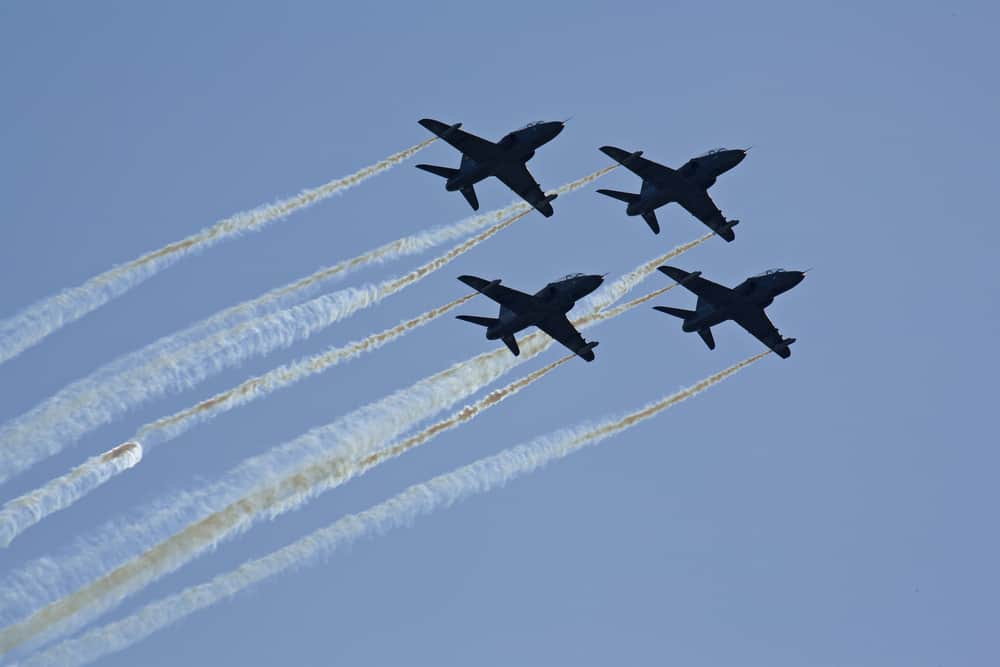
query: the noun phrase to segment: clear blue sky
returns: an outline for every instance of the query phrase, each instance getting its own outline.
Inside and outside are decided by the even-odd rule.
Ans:
[[[714,240],[675,262],[727,285],[774,265],[816,270],[768,311],[784,334],[799,338],[790,361],[769,358],[707,394],[623,435],[541,472],[219,605],[106,661],[110,665],[658,664],[711,665],[997,665],[998,452],[993,420],[1000,314],[996,261],[1000,240],[993,204],[1000,150],[994,2],[645,3],[302,3],[264,8],[242,3],[20,3],[0,6],[0,222],[0,317],[230,214],[352,171],[428,136],[415,120],[431,115],[493,139],[531,120],[574,118],[530,165],[548,189],[608,163],[596,148],[610,142],[675,166],[708,148],[754,146],[748,158],[712,190],[724,213],[741,220],[735,244]],[[466,202],[409,164],[255,235],[185,261],[0,368],[0,420],[13,417],[99,365],[218,310],[401,235],[466,216]],[[732,324],[718,328],[714,353],[668,318],[643,307],[588,334],[601,342],[596,363],[573,362],[496,410],[166,578],[115,612],[114,616],[267,551],[427,477],[555,428],[634,407],[750,355],[760,346]],[[530,217],[407,292],[290,350],[248,363],[190,392],[147,405],[2,488],[6,500],[131,436],[136,427],[285,360],[364,335],[465,293],[455,276],[473,272],[527,290],[570,271],[620,273],[705,230],[677,207],[662,211],[659,238],[593,187],[555,201],[555,218]],[[477,329],[448,317],[383,350],[189,432],[74,508],[43,522],[0,555],[0,572],[60,548],[119,510],[216,476],[239,461],[489,346]],[[484,210],[508,203],[511,195],[495,181],[478,188]],[[350,282],[377,279],[423,261],[419,258],[352,276]],[[418,160],[455,166],[457,153],[434,144]],[[615,171],[600,186],[635,191],[637,178]],[[689,308],[694,298],[677,290],[659,302]],[[461,312],[492,315],[493,305],[479,298]]]

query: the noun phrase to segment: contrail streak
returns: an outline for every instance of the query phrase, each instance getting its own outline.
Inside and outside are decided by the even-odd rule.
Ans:
[[[0,510],[0,546],[8,546],[19,534],[51,514],[67,507],[114,476],[138,464],[142,457],[142,448],[137,442],[127,442],[105,453],[91,458],[65,475],[53,480],[36,490],[6,503]]]
[[[504,347],[455,365],[258,456],[246,460],[215,483],[196,492],[181,492],[138,518],[109,524],[93,542],[74,550],[73,555],[57,563],[52,559],[39,561],[11,577],[14,581],[0,587],[7,604],[23,608],[38,607],[30,599],[64,596],[45,606],[23,621],[0,631],[0,653],[40,636],[66,632],[90,620],[144,586],[196,557],[212,544],[249,526],[249,522],[229,529],[227,519],[251,495],[278,484],[314,462],[335,456],[347,461],[361,459],[379,451],[407,429],[488,385],[518,364],[546,350],[553,340],[536,332],[521,342],[521,357],[512,357]],[[645,264],[605,288],[590,303],[599,308],[607,308],[669,257],[678,253],[674,250]],[[594,311],[576,319],[577,326],[584,327],[601,320]],[[281,506],[254,515],[255,502],[247,515],[259,520],[282,512]],[[79,588],[67,595],[59,588],[66,579],[76,580]],[[121,565],[124,550],[137,548],[146,551]]]
[[[353,186],[402,162],[433,142],[432,138],[393,155],[350,175],[304,191],[296,196],[234,215],[180,241],[172,243],[94,277],[84,283],[37,302],[9,319],[0,322],[0,363],[14,357],[63,326],[78,319],[124,293],[187,255],[207,248],[221,241],[262,227]]]
[[[481,229],[490,224],[498,224],[511,215],[525,215],[533,209],[520,200],[500,210],[475,216],[446,227],[403,238],[317,272],[301,280],[224,311],[197,324],[116,360],[83,379],[71,384],[32,410],[0,427],[0,441],[8,445],[0,454],[0,483],[40,460],[13,454],[24,448],[35,447],[40,457],[47,456],[74,442],[87,432],[111,420],[134,405],[135,396],[144,391],[147,383],[145,373],[152,373],[164,365],[170,366],[176,354],[213,335],[229,335],[234,326],[256,317],[246,325],[255,326],[264,315],[317,287],[322,281],[369,263],[378,262],[417,252]],[[610,171],[613,165],[561,186],[552,192],[560,194],[575,191]],[[327,296],[327,300],[359,296],[348,289]],[[47,443],[46,447],[39,449],[39,443]]]
[[[251,401],[366,352],[374,350],[431,321],[473,298],[474,292],[361,340],[281,366],[177,413],[143,426],[131,442],[101,456],[93,457],[70,473],[50,482],[36,491],[8,503],[0,509],[0,546],[6,546],[19,534],[53,512],[64,509],[98,488],[120,472],[138,463],[143,450],[138,441],[145,443],[145,451],[176,437],[195,425]],[[127,446],[134,448],[133,459],[126,466],[124,459],[108,457]]]
[[[206,421],[224,412],[268,394],[366,352],[372,351],[449,312],[477,295],[473,292],[383,331],[340,347],[334,347],[322,352],[273,369],[190,407],[141,427],[136,433],[135,440],[142,442],[148,450],[178,436],[198,423]]]
[[[57,452],[89,431],[110,421],[131,408],[168,392],[189,389],[212,375],[254,356],[263,355],[305,339],[325,328],[379,302],[422,279],[528,214],[524,211],[489,228],[404,276],[356,288],[347,288],[281,311],[255,319],[196,342],[163,358],[152,359],[147,364],[101,382],[89,392],[70,400],[57,400],[0,429],[0,440],[6,444],[0,452],[0,482]]]
[[[124,619],[90,631],[78,638],[66,641],[24,661],[24,667],[71,666],[82,665],[126,648],[195,612],[235,595],[249,587],[297,567],[312,564],[363,537],[383,533],[393,528],[409,524],[419,517],[450,506],[471,496],[492,490],[579,450],[622,432],[706,390],[766,356],[771,351],[766,351],[736,364],[693,385],[621,417],[561,430],[480,460],[406,489],[401,493],[360,513],[345,516],[332,524],[266,556],[246,562],[238,568],[146,606]]]
[[[142,350],[141,355],[146,358],[168,349],[175,349],[193,339],[203,338],[210,333],[281,307],[286,307],[298,302],[327,280],[341,277],[352,271],[369,265],[378,264],[419,253],[479,231],[518,213],[531,210],[530,205],[519,199],[505,207],[469,217],[452,224],[434,228],[392,241],[360,255],[321,269],[306,277],[282,287],[270,291],[260,297],[227,309],[183,331],[165,338]],[[548,193],[563,194],[575,191],[599,178],[613,169],[615,164],[565,184]]]

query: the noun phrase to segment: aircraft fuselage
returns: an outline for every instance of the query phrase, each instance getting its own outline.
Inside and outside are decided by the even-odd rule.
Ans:
[[[715,151],[706,155],[693,158],[674,173],[672,177],[664,181],[643,180],[639,199],[628,204],[626,211],[628,216],[635,216],[652,211],[671,202],[681,201],[697,193],[704,193],[714,184],[719,176],[735,167],[746,157],[746,151],[735,149]]]
[[[447,180],[446,187],[447,191],[458,191],[476,184],[498,172],[506,164],[524,164],[532,158],[536,150],[553,139],[562,131],[564,123],[556,121],[538,123],[506,134],[496,145],[500,148],[490,160],[477,161],[463,155],[458,173]]]
[[[772,304],[775,297],[793,288],[803,280],[805,273],[798,271],[779,271],[749,278],[734,288],[727,299],[721,303],[713,303],[699,297],[694,314],[683,322],[682,329],[686,332],[693,332],[709,328],[728,320],[737,319],[743,315],[762,310]]]
[[[500,308],[498,321],[487,329],[486,337],[491,340],[497,340],[507,336],[512,336],[552,315],[564,315],[572,309],[578,300],[586,296],[598,288],[603,281],[603,275],[579,275],[550,283],[533,295],[535,299],[535,308],[524,312],[515,312],[504,307]]]

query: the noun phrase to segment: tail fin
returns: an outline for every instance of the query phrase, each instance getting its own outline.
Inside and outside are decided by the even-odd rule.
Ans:
[[[478,211],[479,209],[479,205],[477,197],[473,186],[471,185],[461,189],[461,192],[473,210]]]
[[[490,327],[499,322],[498,318],[483,317],[475,316],[460,315],[455,318],[457,319],[485,327]]]
[[[698,330],[699,335],[705,343],[710,350],[715,350],[715,343],[713,335],[710,328],[706,328]]]
[[[457,169],[434,165],[424,164],[419,164],[415,167],[441,177],[449,179],[458,174],[459,170]]]
[[[641,195],[637,194],[607,189],[598,189],[597,192],[604,195],[627,203],[631,203],[639,200]]]
[[[695,314],[695,311],[677,308],[661,306],[655,306],[653,309],[673,316],[682,319],[687,319]]]

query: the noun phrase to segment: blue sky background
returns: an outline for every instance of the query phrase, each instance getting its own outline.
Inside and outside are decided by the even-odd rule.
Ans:
[[[692,402],[555,466],[216,606],[104,662],[109,665],[238,664],[388,664],[985,665],[1000,662],[996,633],[1000,590],[994,410],[1000,309],[996,263],[1000,237],[991,206],[999,147],[994,2],[540,3],[287,4],[21,2],[0,6],[0,222],[0,316],[234,213],[340,176],[427,137],[415,120],[430,115],[493,139],[529,120],[574,118],[530,164],[543,187],[551,188],[608,164],[596,147],[610,142],[675,166],[708,148],[754,146],[747,160],[713,187],[723,212],[742,221],[732,245],[715,239],[674,262],[728,285],[773,266],[816,269],[768,311],[784,334],[799,338],[790,361],[769,358]],[[465,201],[410,163],[265,230],[185,261],[0,367],[0,419],[10,418],[115,357],[228,306],[392,239],[469,214]],[[755,353],[760,345],[732,324],[719,327],[714,353],[668,318],[644,307],[590,331],[601,344],[595,364],[573,363],[459,430],[231,543],[144,591],[114,615],[236,565],[435,474],[559,427],[633,408]],[[459,296],[461,272],[499,278],[527,291],[570,271],[622,273],[705,229],[676,206],[659,212],[664,232],[657,237],[593,187],[558,199],[550,221],[534,214],[408,291],[310,340],[136,411],[4,486],[3,498],[13,497],[128,438],[138,426],[287,360],[359,337]],[[166,492],[212,478],[241,460],[490,346],[478,329],[446,317],[384,349],[193,430],[77,506],[46,521],[0,553],[0,571],[61,548],[108,516]],[[478,188],[484,211],[510,202],[510,193],[494,181]],[[404,272],[426,256],[353,275],[345,285]],[[455,166],[458,153],[437,143],[416,160]],[[599,185],[635,192],[639,179],[620,169]],[[657,302],[691,308],[694,297],[674,290]],[[478,298],[460,312],[493,315],[493,304]],[[557,358],[556,349],[521,372]],[[657,274],[639,292],[665,284]]]

